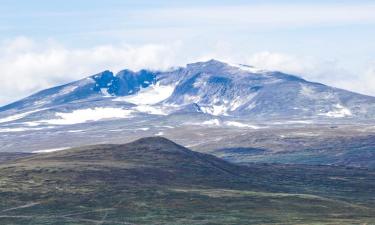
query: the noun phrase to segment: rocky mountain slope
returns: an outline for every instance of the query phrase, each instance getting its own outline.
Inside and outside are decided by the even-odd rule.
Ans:
[[[371,140],[375,134],[374,123],[375,98],[307,81],[297,76],[271,71],[266,71],[243,65],[234,65],[214,60],[189,64],[185,67],[171,69],[167,71],[157,71],[143,70],[137,71],[123,70],[116,74],[107,71],[64,85],[44,90],[24,99],[0,108],[0,152],[15,152],[51,151],[90,144],[123,143],[147,136],[165,136],[203,152],[209,152],[235,162],[265,162],[323,164],[374,167],[374,144]],[[251,148],[266,150],[254,153]]]
[[[135,72],[128,70],[121,71],[115,75],[109,70],[72,83],[44,90],[22,100],[0,108],[0,115],[4,116],[10,113],[24,113],[28,116],[41,111],[66,111],[99,107],[112,107],[126,109],[131,115],[138,112],[165,115],[181,111],[188,112],[198,112],[216,116],[234,116],[238,117],[267,119],[276,118],[345,118],[366,119],[375,118],[375,98],[307,81],[299,77],[278,72],[258,70],[252,67],[243,65],[233,65],[214,60],[190,64],[182,68],[172,69],[168,71],[154,71],[142,70]],[[55,118],[60,116],[55,112]]]

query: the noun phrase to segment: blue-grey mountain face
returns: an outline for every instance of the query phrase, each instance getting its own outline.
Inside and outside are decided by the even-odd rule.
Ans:
[[[105,71],[81,80],[44,90],[22,100],[0,108],[0,111],[13,110],[23,110],[28,108],[32,109],[42,107],[57,107],[63,104],[80,101],[90,101],[94,99],[97,100],[104,97],[129,95],[137,93],[141,88],[145,88],[154,83],[155,81],[156,73],[150,71],[142,70],[138,72],[134,72],[127,70],[125,70],[120,72],[115,76],[111,71]]]
[[[64,85],[44,90],[22,100],[0,108],[0,116],[10,113],[30,111],[43,109],[67,111],[62,108],[68,105],[73,109],[96,107],[127,107],[137,105],[155,107],[166,112],[160,114],[170,114],[176,112],[188,112],[193,111],[215,116],[232,116],[246,118],[268,119],[273,118],[285,119],[296,118],[338,118],[371,119],[375,117],[375,98],[358,94],[317,83],[309,82],[299,77],[278,72],[257,70],[252,67],[243,65],[232,65],[214,60],[189,64],[184,68],[180,68],[166,72],[142,70],[138,72],[123,70],[115,75],[109,71],[105,71],[87,78]]]
[[[142,70],[138,72],[123,70],[115,75],[109,70],[72,83],[44,90],[22,100],[0,108],[0,117],[20,112],[25,113],[47,109],[54,112],[84,109],[95,107],[115,107],[128,108],[140,105],[159,110],[159,114],[167,115],[176,112],[198,112],[214,116],[265,119],[276,118],[280,119],[323,118],[327,119],[336,118],[371,119],[375,116],[375,98],[358,94],[317,83],[309,82],[299,77],[278,72],[264,71],[241,65],[232,65],[217,61],[212,61],[189,64],[184,68],[180,68],[166,72]]]
[[[124,143],[142,137],[159,135],[167,137],[200,151],[210,151],[218,156],[238,162],[261,162],[331,164],[374,167],[373,146],[375,110],[375,98],[307,81],[299,77],[278,72],[259,70],[249,66],[228,64],[212,60],[190,64],[185,67],[163,71],[141,70],[137,72],[124,70],[116,74],[106,71],[74,82],[44,90],[24,99],[0,108],[0,152],[5,151],[43,152],[90,144],[113,143]]]
[[[278,72],[259,71],[247,66],[233,66],[216,61],[209,61],[209,62],[190,64],[184,69],[173,94],[165,102],[178,105],[184,105],[194,103],[198,105],[205,113],[216,115],[227,115],[247,117],[274,118],[272,117],[287,118],[316,117],[339,118],[374,117],[375,98],[354,93],[326,86],[322,84],[309,82],[298,77]]]
[[[141,70],[137,72],[123,70],[116,74],[107,71],[60,86],[44,90],[7,106],[0,107],[0,151],[32,151],[79,146],[97,143],[121,143],[145,136],[163,135],[178,141],[187,146],[196,146],[197,150],[204,149],[198,146],[217,146],[237,149],[245,140],[248,144],[241,147],[253,147],[278,151],[278,147],[272,143],[284,143],[285,149],[306,149],[307,154],[297,156],[311,160],[315,159],[312,155],[310,145],[302,144],[301,139],[320,144],[322,139],[313,139],[319,135],[303,129],[325,124],[325,133],[335,136],[337,132],[336,125],[341,128],[341,124],[351,124],[350,132],[362,135],[366,132],[373,132],[373,127],[355,127],[359,124],[374,124],[375,114],[375,98],[307,81],[299,77],[278,72],[259,70],[249,66],[229,64],[212,60],[190,64],[185,67],[163,71]],[[258,144],[263,142],[275,132],[271,140],[264,145]],[[295,130],[277,133],[281,129],[290,129],[292,125]],[[355,149],[347,147],[350,156]],[[361,157],[368,157],[366,149]],[[343,153],[339,148],[335,154]],[[323,163],[318,156],[317,163]],[[332,146],[338,145],[334,141]]]

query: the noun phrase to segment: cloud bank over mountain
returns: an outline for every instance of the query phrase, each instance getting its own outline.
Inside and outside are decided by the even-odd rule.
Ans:
[[[182,40],[171,43],[130,45],[125,43],[116,45],[111,44],[85,48],[69,48],[51,39],[41,42],[24,37],[18,37],[14,39],[2,42],[0,49],[2,53],[0,57],[0,104],[8,103],[42,89],[84,77],[91,74],[109,69],[115,72],[125,68],[136,70],[143,68],[155,70],[165,70],[171,67],[182,66],[192,61],[207,60],[213,58],[222,59],[234,63],[242,63],[252,65],[263,69],[278,70],[300,75],[307,79],[320,82],[374,96],[375,92],[372,88],[375,84],[375,67],[370,65],[356,74],[352,74],[340,67],[339,63],[335,61],[329,61],[306,56],[300,56],[284,53],[264,51],[253,53],[249,55],[225,49],[225,43],[218,43],[202,52],[191,50]]]

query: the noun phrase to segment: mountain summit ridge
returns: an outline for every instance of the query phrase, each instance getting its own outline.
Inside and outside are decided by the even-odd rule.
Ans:
[[[109,70],[63,85],[44,90],[18,101],[0,108],[0,117],[12,113],[46,109],[54,109],[60,111],[67,108],[72,109],[102,107],[124,107],[128,109],[135,106],[148,107],[145,113],[159,111],[159,115],[168,115],[175,112],[198,112],[215,116],[230,116],[262,119],[273,118],[287,119],[294,118],[320,118],[333,119],[340,118],[371,119],[375,118],[375,97],[367,96],[309,81],[297,76],[275,71],[260,70],[250,66],[242,65],[235,65],[212,59],[205,62],[190,63],[183,67],[162,71],[143,70],[135,71],[126,69],[115,74]]]

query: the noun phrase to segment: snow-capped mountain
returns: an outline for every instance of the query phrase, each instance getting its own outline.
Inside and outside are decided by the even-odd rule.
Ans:
[[[209,61],[190,64],[184,67],[161,71],[141,70],[137,72],[124,70],[116,74],[106,71],[71,83],[41,91],[21,100],[0,108],[0,151],[36,151],[70,147],[96,143],[123,143],[144,136],[165,135],[180,140],[182,144],[193,146],[209,140],[216,142],[224,136],[239,135],[245,133],[293,126],[297,127],[320,124],[344,124],[373,123],[375,115],[375,98],[307,81],[299,77],[279,72],[266,71],[243,65],[234,65],[214,60]]]
[[[363,119],[375,117],[375,98],[307,81],[299,77],[279,72],[259,70],[245,65],[233,65],[214,60],[190,64],[182,68],[172,69],[168,71],[156,71],[142,70],[135,72],[128,70],[121,71],[115,75],[109,70],[71,83],[41,91],[31,96],[6,106],[0,108],[0,118],[14,114],[28,115],[45,110],[52,111],[57,117],[70,110],[89,110],[93,108],[109,108],[127,110],[128,114],[143,113],[166,115],[178,112],[196,112],[216,116],[229,116],[247,118],[267,119],[274,118],[346,118]],[[1,120],[6,121],[6,117]]]
[[[363,164],[363,159],[371,158],[372,141],[375,130],[375,97],[366,96],[316,83],[307,81],[299,77],[279,72],[260,70],[246,65],[234,65],[214,60],[189,64],[185,67],[161,71],[141,70],[137,72],[125,70],[116,74],[106,71],[74,82],[44,90],[14,103],[0,108],[0,151],[47,152],[90,144],[123,143],[147,136],[164,136],[199,151],[212,151],[218,156],[240,161],[265,159],[263,162],[305,162],[322,163],[349,162],[353,165]],[[261,149],[254,155],[253,147]],[[285,159],[285,152],[291,155]]]

